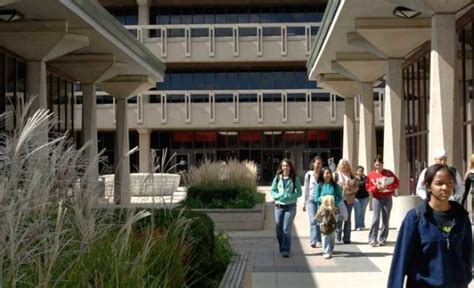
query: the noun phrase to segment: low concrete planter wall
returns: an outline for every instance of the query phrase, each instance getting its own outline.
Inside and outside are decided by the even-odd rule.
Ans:
[[[264,221],[265,209],[263,204],[256,204],[255,208],[249,209],[193,209],[191,210],[204,213],[208,215],[214,222],[216,231],[237,231],[262,230],[264,227]]]

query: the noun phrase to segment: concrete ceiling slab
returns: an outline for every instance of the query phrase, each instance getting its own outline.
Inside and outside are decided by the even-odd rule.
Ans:
[[[362,82],[373,82],[379,79],[385,74],[386,70],[386,61],[370,53],[363,52],[361,53],[336,53],[336,61],[332,61],[332,69],[352,79]]]
[[[378,50],[382,52],[385,56],[385,58],[403,58],[425,42],[430,40],[431,36],[430,32],[431,28],[431,18],[402,19],[383,18],[359,18],[355,20],[355,30]]]
[[[92,84],[106,80],[126,72],[127,68],[127,63],[117,62],[114,55],[110,54],[75,54],[71,55],[66,55],[48,63],[48,66],[52,67],[57,70],[59,70],[65,75],[71,76],[69,77],[84,83]]]
[[[16,53],[27,60],[34,61],[48,61],[89,45],[89,37],[82,35],[69,33],[67,21],[22,21],[20,22],[8,22],[0,23],[0,45]]]
[[[318,87],[319,86],[324,88],[330,92],[338,95],[344,98],[353,98],[359,96],[359,90],[357,82],[342,75],[335,73],[328,73],[326,74],[320,74],[317,78]]]

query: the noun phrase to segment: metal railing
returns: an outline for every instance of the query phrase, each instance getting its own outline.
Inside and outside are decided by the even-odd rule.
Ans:
[[[317,33],[321,23],[238,23],[234,24],[187,24],[165,25],[126,25],[125,28],[135,34],[137,38],[140,42],[156,42],[160,43],[162,56],[166,58],[169,39],[174,38],[180,38],[184,43],[186,57],[190,57],[192,48],[193,39],[200,38],[207,39],[210,58],[215,56],[215,46],[216,38],[223,37],[228,37],[232,43],[233,53],[234,56],[239,56],[239,43],[244,36],[247,41],[251,38],[256,42],[257,52],[257,56],[263,56],[264,52],[263,43],[264,38],[269,37],[277,37],[281,45],[281,55],[287,55],[288,47],[288,37],[292,37],[296,36],[303,37],[305,44],[305,54],[309,56],[312,46],[312,42]]]

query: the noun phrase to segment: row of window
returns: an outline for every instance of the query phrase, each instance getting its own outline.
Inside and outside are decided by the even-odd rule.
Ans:
[[[202,24],[225,23],[288,23],[321,22],[325,7],[325,4],[315,4],[310,6],[288,7],[218,7],[196,8],[176,8],[150,7],[150,24],[154,25],[177,24]],[[137,25],[138,21],[138,7],[118,7],[116,8],[107,8],[109,12],[117,18],[123,25]]]
[[[157,83],[156,90],[216,90],[261,89],[316,89],[317,85],[316,81],[309,81],[306,70],[294,70],[286,71],[279,70],[275,71],[194,71],[174,72],[166,73],[163,82]]]

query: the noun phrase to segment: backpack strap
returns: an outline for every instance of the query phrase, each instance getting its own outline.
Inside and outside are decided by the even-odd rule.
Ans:
[[[415,222],[418,223],[421,217],[420,214],[421,216],[421,208],[423,204],[424,206],[424,203],[423,203],[419,205],[415,208],[416,216]]]

